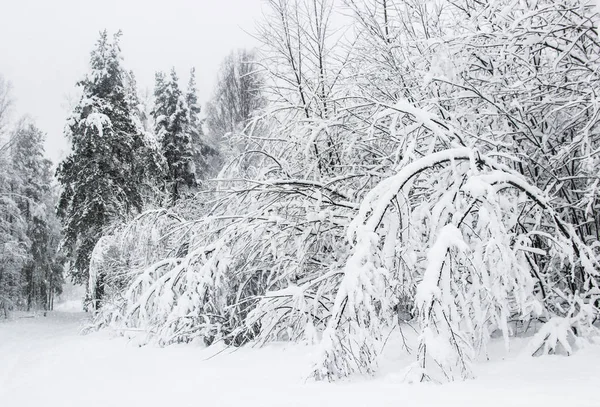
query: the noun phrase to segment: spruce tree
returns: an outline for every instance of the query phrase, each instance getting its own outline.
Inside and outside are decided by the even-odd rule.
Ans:
[[[155,89],[155,107],[152,113],[155,121],[155,133],[160,143],[162,152],[166,162],[167,169],[165,179],[165,187],[169,194],[170,203],[174,204],[181,196],[183,186],[191,187],[196,185],[195,173],[190,128],[190,113],[186,99],[179,88],[177,74],[173,68],[169,80],[161,73],[157,73]]]
[[[122,67],[119,43],[120,31],[111,43],[105,30],[91,53],[90,71],[84,79],[77,84],[82,88],[82,99],[74,109],[67,125],[66,134],[72,145],[72,153],[58,166],[57,177],[63,188],[59,201],[58,212],[63,224],[64,236],[64,245],[71,259],[71,272],[75,281],[81,283],[87,280],[90,258],[93,248],[111,222],[122,220],[134,212],[141,210],[143,202],[140,190],[145,176],[139,172],[138,157],[143,156],[145,146],[143,136],[135,123],[126,86],[126,74]]]
[[[188,86],[186,92],[186,102],[188,106],[190,114],[190,131],[193,137],[197,137],[198,141],[202,134],[201,123],[199,116],[201,111],[200,105],[198,104],[197,89],[195,74],[195,68],[190,69],[190,77],[188,82]]]
[[[160,196],[160,186],[164,177],[165,166],[160,147],[152,130],[149,126],[149,113],[144,104],[142,103],[138,93],[137,82],[133,71],[127,71],[125,77],[126,98],[131,110],[133,121],[142,137],[142,147],[139,152],[136,162],[137,166],[134,172],[140,177],[142,181],[140,185],[144,203],[154,202]]]
[[[154,102],[154,107],[151,113],[154,120],[154,129],[156,136],[161,137],[167,131],[168,121],[168,100],[169,96],[168,87],[169,83],[164,72],[157,72],[155,75]]]

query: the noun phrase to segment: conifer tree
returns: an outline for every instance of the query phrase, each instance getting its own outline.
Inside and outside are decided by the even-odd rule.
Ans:
[[[137,82],[133,71],[129,71],[125,73],[125,84],[127,101],[130,107],[134,123],[142,137],[142,142],[143,146],[140,150],[136,162],[137,167],[134,172],[142,179],[141,190],[145,204],[156,201],[156,198],[161,195],[159,190],[164,174],[164,160],[155,136],[150,127],[149,120],[149,112],[146,107],[142,102],[138,93]]]
[[[202,135],[201,122],[199,116],[201,112],[201,108],[199,104],[198,105],[197,88],[195,74],[195,68],[190,69],[190,76],[187,89],[186,90],[186,102],[188,106],[189,110],[190,120],[190,133],[194,142],[197,141],[199,142]]]
[[[168,110],[169,104],[168,99],[169,95],[168,88],[168,82],[164,72],[156,72],[155,77],[154,100],[154,105],[151,114],[154,120],[154,132],[156,137],[160,139],[167,132],[169,111]]]
[[[145,124],[147,120],[146,112],[142,108],[139,96],[137,90],[137,81],[135,75],[133,71],[126,71],[124,74],[124,84],[126,92],[126,99],[131,109],[131,113],[133,117],[136,124],[143,129]]]
[[[134,121],[126,85],[126,74],[122,67],[119,44],[120,32],[115,35],[113,41],[109,41],[108,34],[104,30],[91,54],[90,71],[78,85],[82,88],[82,97],[67,123],[66,134],[72,145],[72,152],[60,165],[57,171],[57,177],[63,188],[59,201],[58,212],[63,224],[64,234],[64,245],[72,260],[71,270],[74,280],[81,283],[87,280],[91,252],[107,226],[114,221],[121,220],[142,208],[143,200],[140,190],[145,176],[139,173],[138,159],[142,156],[145,148],[143,136]]]
[[[166,161],[167,173],[165,177],[166,188],[169,192],[171,205],[175,203],[181,196],[183,186],[191,187],[196,185],[190,129],[190,112],[185,97],[179,88],[177,74],[173,68],[168,83],[164,74],[157,72],[155,91],[155,107],[153,111],[153,115],[155,122],[155,133],[160,143],[163,155]]]

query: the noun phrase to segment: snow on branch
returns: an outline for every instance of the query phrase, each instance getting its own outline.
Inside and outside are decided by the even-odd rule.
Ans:
[[[409,219],[401,219],[408,224],[409,231],[396,249],[396,255],[415,252],[423,261],[412,261],[413,269],[404,273],[413,274],[417,283],[413,306],[420,324],[420,341],[417,365],[412,369],[411,380],[429,378],[432,371],[439,370],[446,380],[471,377],[470,362],[477,353],[483,351],[491,333],[497,330],[502,332],[508,348],[511,332],[509,321],[513,318],[527,319],[546,315],[550,312],[546,307],[551,296],[540,301],[536,294],[538,285],[559,290],[573,285],[564,277],[559,284],[552,274],[541,275],[532,265],[528,255],[546,256],[546,251],[531,246],[529,221],[519,218],[519,207],[526,205],[523,196],[539,208],[541,216],[549,221],[542,230],[553,230],[556,237],[545,242],[552,254],[549,262],[568,259],[574,278],[577,272],[583,286],[597,286],[599,264],[591,251],[551,207],[545,194],[508,168],[474,149],[464,147],[438,151],[405,165],[398,173],[383,180],[364,197],[357,215],[348,228],[348,238],[356,244],[344,268],[344,276],[337,290],[332,316],[323,335],[320,357],[315,366],[315,377],[345,376],[355,371],[372,372],[376,361],[379,336],[389,322],[390,293],[372,287],[385,287],[385,281],[399,271],[382,267],[381,235],[386,217],[397,216],[394,203],[399,196],[408,197],[410,209]],[[421,175],[425,178],[439,180],[439,185],[417,198],[410,198],[416,185],[423,185],[414,179]],[[584,314],[588,333],[593,331],[590,327],[597,310],[589,300],[585,301],[595,310]],[[435,368],[427,368],[426,362],[430,358]]]

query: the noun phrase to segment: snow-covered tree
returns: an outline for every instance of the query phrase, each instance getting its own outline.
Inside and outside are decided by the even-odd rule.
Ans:
[[[189,110],[190,118],[189,129],[193,151],[193,155],[196,178],[198,182],[207,178],[215,174],[221,168],[215,168],[220,166],[220,155],[218,149],[214,140],[209,140],[205,135],[203,129],[203,120],[200,119],[201,108],[198,101],[197,89],[195,73],[194,67],[190,72],[190,76],[186,92],[186,100]]]
[[[74,280],[78,282],[87,281],[89,263],[92,250],[106,228],[114,221],[124,219],[142,208],[143,204],[141,188],[145,180],[139,169],[138,160],[145,156],[144,152],[147,147],[144,138],[135,122],[133,110],[130,104],[131,96],[127,89],[126,73],[123,69],[119,44],[120,32],[116,34],[111,42],[105,30],[91,53],[90,72],[78,84],[82,89],[82,97],[70,116],[66,128],[66,137],[71,142],[72,152],[58,167],[57,176],[62,188],[58,208],[58,212],[63,224],[64,246],[71,258],[70,269]]]
[[[160,189],[162,184],[165,172],[165,162],[157,139],[150,122],[151,111],[148,103],[143,103],[138,92],[137,83],[133,71],[125,72],[125,80],[126,96],[127,102],[131,109],[133,121],[138,131],[142,136],[143,148],[139,149],[136,165],[135,173],[139,175],[144,182],[140,186],[140,190],[143,196],[143,201],[146,206],[155,204],[160,201],[161,195]]]
[[[17,177],[10,160],[10,148],[16,143],[16,134],[7,131],[9,123],[9,113],[13,102],[10,83],[0,75],[0,214],[0,301],[5,317],[8,317],[8,309],[22,298],[23,280],[21,270],[22,266],[28,258],[27,224],[18,207]]]
[[[117,328],[142,329],[162,345],[202,337],[208,344],[219,338],[236,345],[249,341],[294,340],[318,344],[312,377],[331,380],[357,372],[373,373],[387,336],[410,318],[417,331],[413,364],[407,368],[406,380],[450,380],[472,377],[471,361],[484,354],[493,335],[503,337],[507,347],[520,326],[532,326],[531,354],[571,352],[598,333],[600,262],[597,211],[599,119],[594,92],[599,67],[598,14],[589,1],[580,0],[542,1],[347,1],[344,9],[329,1],[272,1],[260,33],[267,105],[242,129],[229,130],[242,148],[223,169],[208,208],[175,219],[164,213],[142,217],[127,226],[143,230],[145,242],[155,233],[164,233],[170,244],[156,238],[152,244],[159,257],[135,256],[141,260],[127,277],[115,307],[99,317]],[[331,20],[351,18],[347,36],[331,29]],[[137,244],[126,234],[117,235],[129,245]]]
[[[29,119],[25,119],[20,122],[15,133],[15,142],[11,149],[11,164],[17,178],[16,186],[18,193],[17,203],[23,218],[27,224],[28,258],[21,271],[24,285],[24,294],[27,304],[27,309],[40,308],[49,309],[51,300],[55,292],[59,292],[63,280],[62,276],[61,257],[58,252],[58,245],[60,238],[60,230],[54,212],[55,197],[52,188],[51,162],[44,157],[44,135]]]
[[[53,295],[60,292],[63,281],[62,256],[57,252],[60,239],[60,230],[54,210],[57,196],[53,193],[50,163],[44,156],[44,135],[29,118],[23,118],[18,123],[0,149],[0,204],[3,214],[0,220],[0,300],[6,316],[8,308],[38,308],[51,309]]]
[[[156,73],[155,96],[155,105],[152,113],[155,124],[155,133],[161,146],[161,150],[166,162],[166,172],[165,176],[166,188],[169,194],[170,203],[174,204],[181,198],[182,188],[196,186],[196,180],[194,162],[194,154],[192,142],[193,133],[198,131],[192,127],[189,108],[186,100],[190,97],[183,94],[179,87],[177,75],[173,67],[168,81],[163,73]],[[193,117],[196,125],[197,125],[197,117]]]
[[[245,50],[238,50],[229,54],[222,62],[213,95],[207,106],[207,124],[209,133],[218,140],[229,134],[242,131],[256,112],[264,106],[264,97],[261,93],[264,89],[264,79],[260,71],[260,67],[256,61],[257,57],[256,52]]]
[[[0,305],[5,311],[14,306],[22,300],[24,283],[21,272],[23,266],[29,259],[29,242],[27,236],[27,223],[18,205],[17,176],[11,165],[8,144],[14,144],[14,134],[8,139],[2,139],[0,158],[0,276]]]
[[[8,122],[9,114],[13,101],[11,91],[12,86],[9,81],[7,81],[0,73],[0,136],[3,136],[6,131],[6,129]],[[6,144],[1,147],[6,149]]]

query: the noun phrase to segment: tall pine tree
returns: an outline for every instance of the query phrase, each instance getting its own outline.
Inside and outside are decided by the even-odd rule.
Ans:
[[[105,230],[112,222],[122,220],[132,213],[141,210],[143,203],[141,188],[145,174],[140,174],[139,157],[144,157],[145,144],[143,136],[133,118],[131,102],[132,98],[127,89],[126,74],[122,67],[119,43],[120,31],[110,43],[107,31],[103,31],[91,55],[90,72],[78,84],[82,89],[82,97],[73,111],[66,128],[66,134],[72,145],[72,152],[60,165],[57,171],[57,177],[63,188],[59,201],[58,212],[63,224],[64,234],[64,245],[71,259],[71,273],[75,281],[81,283],[87,280],[90,258],[93,248]]]
[[[152,113],[155,123],[155,132],[161,145],[162,152],[166,162],[167,170],[165,178],[165,187],[169,194],[170,203],[174,204],[182,196],[182,187],[191,187],[196,185],[195,171],[193,157],[192,139],[190,121],[190,112],[185,96],[179,88],[178,79],[175,69],[172,69],[169,80],[163,73],[156,73],[155,96],[155,106]]]
[[[137,168],[133,171],[142,179],[141,192],[145,203],[154,202],[161,197],[160,186],[164,177],[165,164],[160,147],[152,130],[149,123],[149,112],[141,101],[138,93],[137,84],[133,71],[127,71],[125,77],[126,99],[131,108],[131,112],[134,123],[142,136],[143,148],[141,148],[137,157]]]

